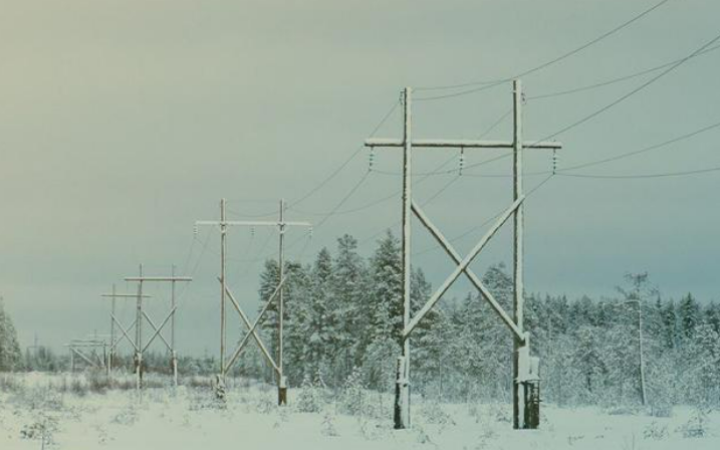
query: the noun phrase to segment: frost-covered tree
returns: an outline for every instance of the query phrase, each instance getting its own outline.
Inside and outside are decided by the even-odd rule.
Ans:
[[[22,355],[18,341],[16,330],[10,317],[5,311],[3,298],[0,296],[0,371],[13,371],[21,369],[22,359]]]
[[[399,241],[389,230],[386,235],[379,243],[378,247],[370,261],[370,279],[369,294],[367,300],[367,308],[369,316],[369,324],[363,332],[365,352],[363,364],[368,380],[368,384],[372,387],[387,387],[391,381],[402,340],[402,271]]]
[[[364,351],[362,339],[357,338],[362,336],[369,323],[369,316],[370,310],[365,306],[368,296],[367,291],[370,284],[365,262],[357,252],[358,240],[347,234],[337,240],[337,253],[331,280],[333,299],[329,313],[332,318],[334,325],[330,339],[330,353],[329,357],[332,365],[333,381],[336,385],[344,382],[354,369],[362,364],[362,355]]]

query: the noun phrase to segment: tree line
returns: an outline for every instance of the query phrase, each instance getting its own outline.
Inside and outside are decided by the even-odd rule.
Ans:
[[[613,297],[599,298],[526,294],[525,329],[531,333],[531,353],[541,358],[540,375],[543,401],[566,405],[589,404],[645,404],[660,411],[678,403],[720,403],[720,305],[714,302],[701,304],[689,293],[677,301],[663,298],[652,286],[646,274],[628,275]],[[400,352],[402,325],[402,273],[400,241],[389,231],[378,243],[369,259],[359,255],[357,240],[348,234],[339,238],[333,252],[325,248],[319,251],[311,264],[286,262],[284,292],[284,368],[291,387],[310,382],[340,387],[352,375],[370,389],[387,390],[393,387],[396,359]],[[479,293],[472,292],[461,298],[443,299],[418,325],[411,337],[412,392],[454,400],[506,400],[511,397],[513,336]],[[43,347],[21,356],[14,328],[0,306],[0,370],[66,370],[67,362]],[[513,282],[504,264],[492,265],[481,278],[506,311],[512,311]],[[274,374],[254,345],[250,345],[231,373],[271,381]],[[411,307],[414,315],[432,293],[432,287],[419,267],[411,270]],[[214,356],[179,358],[180,374],[211,374],[218,370]],[[260,276],[259,298],[268,300],[280,280],[277,261],[267,260]],[[277,354],[277,302],[273,302],[259,329],[272,354]],[[152,352],[145,357],[148,370],[171,373],[166,354]],[[115,366],[131,368],[131,357],[119,357]]]

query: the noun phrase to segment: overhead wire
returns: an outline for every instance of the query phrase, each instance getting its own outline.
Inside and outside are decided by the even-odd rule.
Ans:
[[[587,85],[564,90],[528,96],[525,98],[529,101],[558,97],[591,90],[625,81],[655,72],[679,62],[685,58],[680,58],[666,63],[636,72]],[[699,52],[690,58],[691,59],[714,51],[720,49],[720,45],[716,45]]]
[[[583,178],[608,179],[645,179],[656,178],[677,177],[686,176],[716,172],[720,171],[720,167],[713,167],[709,168],[672,172],[667,172],[648,174],[609,175],[597,174],[585,174],[563,173],[558,173],[557,175],[568,177]]]
[[[290,202],[291,205],[296,206],[309,198],[317,192],[338,175],[363,149],[365,145],[361,145],[356,148],[351,155],[347,158],[327,177],[306,193],[298,198]],[[389,111],[385,114],[379,123],[375,127],[370,134],[371,137],[379,130],[390,117],[397,108],[400,103],[398,98],[393,104]]]
[[[537,141],[538,142],[554,138],[570,130],[591,120],[645,89],[679,67],[702,51],[716,43],[720,38],[720,33],[713,38],[695,50],[685,57],[677,61],[657,75],[648,80],[607,104],[585,116],[567,125]]]
[[[445,90],[462,88],[481,85],[489,85],[493,86],[532,74],[558,63],[590,47],[624,29],[656,10],[671,0],[662,0],[653,5],[615,27],[591,40],[560,55],[547,61],[526,70],[505,78],[487,81],[477,81],[465,83],[435,86],[422,86],[415,89],[420,91]],[[465,94],[476,92],[475,90],[468,90]]]

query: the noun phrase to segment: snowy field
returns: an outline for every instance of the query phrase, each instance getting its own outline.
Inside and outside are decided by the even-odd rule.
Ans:
[[[0,375],[0,450],[51,449],[154,449],[219,449],[231,444],[233,448],[338,449],[575,449],[720,449],[720,414],[691,408],[674,408],[671,417],[653,417],[627,410],[605,411],[598,408],[561,408],[544,404],[541,431],[512,431],[510,421],[510,404],[445,404],[413,398],[413,427],[404,431],[393,431],[391,427],[391,398],[376,393],[353,389],[335,392],[318,389],[290,389],[289,407],[275,407],[276,390],[271,386],[236,382],[228,391],[227,405],[223,408],[214,401],[211,390],[199,380],[177,389],[162,387],[168,380],[148,378],[149,387],[140,396],[131,389],[131,378],[118,388],[105,391],[81,375]]]

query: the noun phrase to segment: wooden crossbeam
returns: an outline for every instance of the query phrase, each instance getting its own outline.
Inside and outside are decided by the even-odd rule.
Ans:
[[[505,148],[510,149],[514,149],[514,142],[510,141],[476,140],[419,139],[415,139],[411,141],[412,148],[436,148],[491,149],[501,149]],[[372,147],[401,148],[405,146],[405,139],[381,138],[370,138],[365,140],[365,147]],[[523,148],[534,149],[562,149],[562,143],[551,141],[541,141],[539,142],[527,142],[523,144]]]

